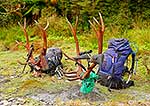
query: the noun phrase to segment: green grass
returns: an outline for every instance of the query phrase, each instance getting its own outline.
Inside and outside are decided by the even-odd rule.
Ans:
[[[17,60],[26,61],[21,57],[26,56],[26,52],[24,47],[20,47],[18,51],[3,51],[5,47],[12,48],[15,44],[15,40],[21,41],[21,42],[25,43],[25,39],[22,31],[19,26],[14,26],[8,29],[4,28],[0,29],[0,66],[0,75],[5,76],[8,81],[0,87],[0,92],[4,94],[3,97],[8,98],[14,96],[23,96],[27,95],[31,93],[35,94],[42,91],[42,90],[50,92],[55,92],[63,90],[77,84],[76,82],[74,83],[66,82],[63,80],[58,80],[54,77],[45,76],[41,78],[36,78],[32,77],[31,73],[29,73],[30,67],[25,68],[28,73],[24,74],[21,78],[16,78],[8,79],[12,76],[17,75],[22,71],[23,67],[17,63]],[[136,91],[143,93],[150,93],[149,88],[150,90],[150,75],[147,75],[147,71],[143,63],[144,61],[150,67],[150,58],[146,58],[147,55],[144,53],[146,52],[150,53],[150,32],[149,27],[144,27],[142,28],[136,27],[132,30],[128,30],[120,36],[119,30],[116,28],[113,30],[106,28],[104,35],[104,52],[107,48],[107,43],[110,38],[124,37],[129,39],[129,41],[136,43],[140,51],[137,53],[138,63],[137,74],[132,77],[135,82],[135,86],[128,89],[110,92],[108,91],[106,87],[101,86],[97,83],[96,86],[100,92],[106,95],[110,99],[106,102],[106,106],[110,103],[113,106],[118,103],[122,102],[126,103],[127,101],[136,99],[136,97],[129,92]],[[47,29],[48,39],[48,47],[54,46],[59,47],[66,53],[71,56],[75,56],[75,43],[73,37],[70,32],[68,25],[64,19],[56,18],[53,17],[48,20],[51,22],[49,28]],[[81,33],[77,33],[81,51],[89,50],[93,50],[93,54],[97,54],[97,41],[95,33],[91,29],[90,31],[91,33],[87,32]],[[27,29],[29,33],[30,37],[30,41],[41,46],[41,40],[40,33],[36,31],[38,30],[36,26],[32,27],[34,28],[28,27]],[[74,62],[70,61],[66,61],[64,56],[62,61],[66,70],[74,70],[75,68]],[[73,101],[67,101],[66,105],[72,104],[77,105],[84,103],[86,101],[78,100]],[[33,104],[40,105],[40,103],[36,101],[29,98],[25,98],[27,99],[27,104]],[[95,105],[98,103],[93,103],[91,104]],[[43,21],[45,20],[41,20],[41,22]]]
[[[2,85],[1,86],[0,91],[3,95],[4,96],[2,97],[7,99],[11,97],[24,97],[29,94],[36,94],[44,91],[49,92],[58,92],[67,89],[72,86],[74,86],[79,83],[73,82],[75,83],[69,82],[64,81],[66,80],[57,80],[57,78],[55,77],[51,77],[47,75],[41,78],[36,78],[32,77],[31,73],[29,73],[29,68],[30,67],[27,67],[25,72],[28,72],[28,73],[24,74],[22,77],[9,79],[10,76],[15,75],[19,75],[23,68],[24,67],[18,64],[17,63],[17,59],[23,61],[22,55],[23,57],[26,53],[23,51],[1,51],[0,54],[1,57],[0,62],[0,68],[2,68],[0,71],[1,72],[0,75],[1,75],[5,76],[7,80],[10,80]],[[137,72],[137,75],[135,75],[131,78],[133,78],[135,82],[135,86],[127,89],[117,91],[115,90],[111,92],[110,93],[107,89],[107,87],[100,86],[99,84],[96,84],[96,88],[98,88],[100,92],[108,97],[108,101],[104,103],[107,105],[107,103],[110,103],[111,105],[112,106],[121,102],[126,103],[131,100],[135,100],[137,98],[133,95],[129,93],[133,93],[131,92],[136,91],[140,93],[149,93],[150,85],[149,87],[150,81],[148,75],[144,74],[146,73],[144,67],[143,68],[141,61],[143,60],[139,60],[139,64]],[[89,103],[95,105],[99,103],[97,102],[91,102],[87,100],[75,100],[73,101],[71,100],[66,102],[65,105],[73,104],[80,105],[78,104],[83,104],[89,102]],[[71,61],[67,61],[63,59],[64,66],[65,70],[66,68],[70,70],[75,68],[74,63],[71,63]],[[27,103],[25,104],[27,105],[29,104],[40,105],[40,103],[30,98],[26,98]],[[69,52],[70,50],[70,48],[64,50],[69,54],[71,55],[75,55],[73,53]],[[60,104],[64,105],[64,103],[61,103],[63,101],[57,100],[61,102],[60,103],[59,106]]]

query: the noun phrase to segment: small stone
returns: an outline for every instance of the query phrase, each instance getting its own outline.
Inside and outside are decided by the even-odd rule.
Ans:
[[[128,104],[132,106],[133,105],[134,105],[136,101],[132,100],[130,100],[129,99]]]
[[[86,102],[85,102],[80,105],[84,106],[91,106],[90,103]]]
[[[22,98],[18,98],[17,100],[22,102],[23,101],[25,100]]]
[[[14,100],[14,98],[10,98],[9,100],[8,98],[8,102],[13,102]]]
[[[4,105],[9,105],[10,103],[6,100],[2,100],[0,104],[6,106]]]
[[[16,77],[14,76],[10,76],[11,79],[12,77],[12,79]]]
[[[119,101],[118,106],[124,106],[126,104],[122,102],[120,102]]]
[[[0,106],[4,104],[2,103],[4,102],[0,101]]]

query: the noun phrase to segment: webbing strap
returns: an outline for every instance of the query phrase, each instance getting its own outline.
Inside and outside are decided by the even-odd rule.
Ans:
[[[133,73],[135,62],[135,52],[133,52],[131,53],[132,57],[132,64],[130,69],[131,73]]]
[[[135,56],[136,56],[135,52],[133,52],[131,53],[132,57],[132,64],[130,70],[129,69],[130,73],[129,76],[126,82],[127,85],[128,83],[129,82],[134,71],[132,70],[134,70],[135,60]],[[137,67],[137,63],[136,61],[136,65]]]

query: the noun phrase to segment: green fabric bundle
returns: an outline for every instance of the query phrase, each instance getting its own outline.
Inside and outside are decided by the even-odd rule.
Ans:
[[[95,80],[98,79],[98,75],[97,75],[93,72],[91,72],[89,77],[82,80],[82,85],[80,89],[80,92],[84,94],[90,93],[93,89],[95,85]]]

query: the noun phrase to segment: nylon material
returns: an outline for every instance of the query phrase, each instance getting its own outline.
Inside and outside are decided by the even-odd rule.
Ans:
[[[128,40],[123,38],[118,39],[114,38],[116,39],[110,39],[109,42],[111,44],[119,44],[122,43],[120,44],[124,43],[128,43]]]
[[[105,71],[105,69],[107,73],[107,70],[110,70],[112,66],[112,59],[109,55],[105,55],[104,58],[101,68],[101,70]]]
[[[110,41],[109,39],[109,44],[108,48],[106,52],[104,52],[104,60],[99,69],[99,73],[103,73],[108,75],[112,75],[112,72],[114,76],[121,79],[122,77],[122,73],[124,69],[124,64],[128,56],[133,52],[129,44],[128,40],[124,39],[111,39]],[[115,60],[113,65],[112,61],[113,57]],[[113,66],[114,68],[114,74],[113,71]]]
[[[124,39],[116,39],[118,40],[114,39],[110,39],[112,40],[109,40],[109,44],[108,48],[114,48],[116,50],[124,50],[122,49],[126,48],[130,47],[128,40]],[[119,40],[120,40],[120,41],[119,42]]]
[[[44,71],[47,71],[51,73],[55,73],[56,67],[59,65],[61,65],[62,53],[61,49],[57,48],[48,48],[48,52],[46,54],[45,58],[48,64],[49,68],[50,69]]]
[[[127,44],[123,44],[111,45],[107,47],[109,48],[113,48],[118,51],[121,51],[125,49],[130,48],[129,43]],[[121,46],[118,46],[119,45]]]
[[[85,94],[90,93],[93,89],[95,85],[95,80],[98,79],[98,75],[94,74],[96,73],[91,72],[89,77],[82,80],[82,85],[80,89],[80,92]]]
[[[124,67],[124,62],[122,61],[120,61],[114,64],[115,70],[114,74],[116,77],[117,73],[119,75],[121,75],[124,69],[123,65]]]

